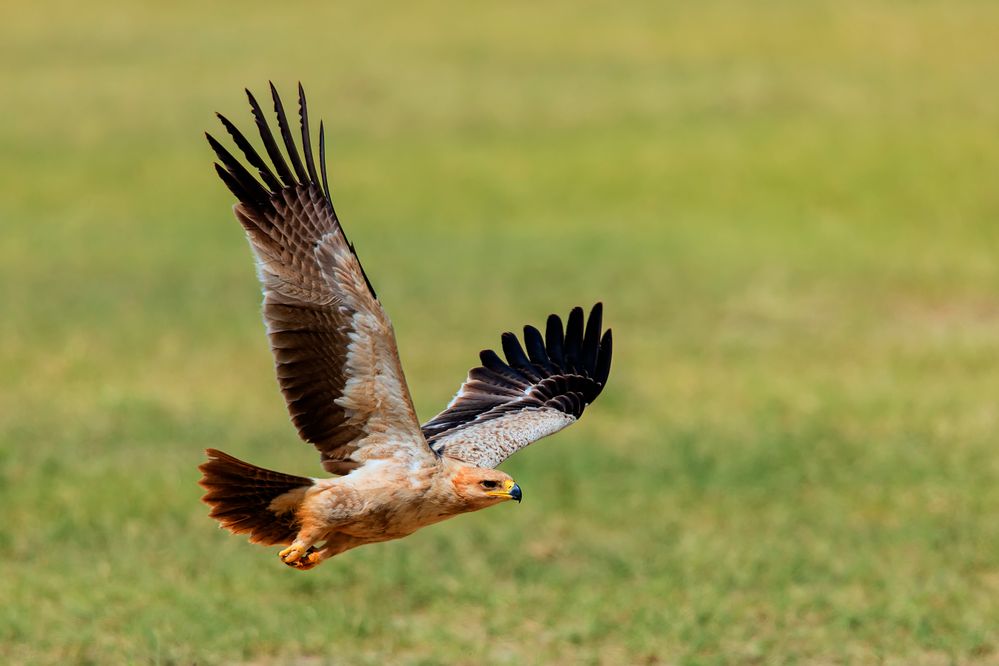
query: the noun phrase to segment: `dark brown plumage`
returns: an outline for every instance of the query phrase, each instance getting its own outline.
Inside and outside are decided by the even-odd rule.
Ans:
[[[365,435],[365,422],[348,418],[347,410],[336,401],[343,396],[348,377],[346,351],[352,334],[356,334],[353,317],[361,311],[380,319],[390,329],[374,291],[340,225],[325,187],[315,182],[316,166],[312,157],[307,107],[303,89],[299,86],[301,141],[306,148],[304,165],[296,148],[280,98],[272,84],[271,91],[282,139],[295,172],[288,166],[254,95],[246,91],[260,137],[274,167],[273,171],[239,130],[221,114],[219,119],[267,188],[210,134],[207,139],[221,162],[215,166],[223,181],[241,202],[234,209],[255,250],[265,285],[264,315],[276,364],[277,376],[294,424],[303,438],[320,449],[327,471],[344,474],[359,464],[350,459],[354,443]],[[343,249],[349,250],[348,267],[362,276],[367,293],[358,295],[354,306],[340,296],[321,264],[322,258]],[[338,289],[349,288],[349,275]],[[326,150],[320,135],[320,154]]]
[[[291,491],[308,488],[314,483],[311,479],[267,470],[244,462],[215,449],[208,449],[209,460],[199,467],[204,477],[200,485],[207,491],[202,499],[213,507],[209,515],[217,520],[226,528],[235,533],[249,533],[251,542],[267,545],[288,543],[293,539],[299,528],[294,512],[276,514],[270,510],[271,503],[280,496]]]

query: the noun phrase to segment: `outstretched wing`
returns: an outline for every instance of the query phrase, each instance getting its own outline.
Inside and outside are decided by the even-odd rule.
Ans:
[[[560,318],[553,314],[548,317],[545,336],[532,326],[524,326],[526,353],[515,335],[508,332],[501,336],[506,363],[492,349],[480,352],[481,366],[469,371],[466,381],[446,409],[421,427],[425,436],[436,453],[483,467],[495,467],[518,450],[573,423],[603,390],[609,374],[612,351],[612,335],[609,329],[601,335],[602,305],[598,302],[591,310],[584,329],[582,308],[572,309],[565,330]]]
[[[233,211],[244,228],[256,257],[264,294],[263,314],[276,363],[277,376],[294,424],[302,438],[320,450],[325,470],[343,475],[369,459],[397,458],[409,463],[436,459],[421,433],[401,367],[392,326],[343,231],[332,206],[326,172],[323,124],[319,124],[319,174],[313,156],[305,94],[299,84],[299,111],[304,162],[297,148],[280,98],[271,83],[271,93],[287,162],[254,96],[247,90],[252,113],[271,167],[227,118],[217,115],[256,176],[213,137],[206,135],[219,160],[215,167],[222,180],[239,200]]]

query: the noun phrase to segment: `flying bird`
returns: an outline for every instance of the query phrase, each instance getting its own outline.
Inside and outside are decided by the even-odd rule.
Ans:
[[[208,461],[199,466],[211,516],[232,533],[247,534],[252,543],[287,546],[278,553],[283,563],[303,571],[356,546],[395,539],[454,516],[523,497],[518,483],[496,467],[516,451],[575,422],[603,390],[609,374],[612,351],[611,330],[602,331],[602,304],[596,303],[585,320],[582,308],[571,309],[565,327],[559,316],[548,316],[544,334],[530,324],[523,329],[523,343],[509,331],[501,336],[503,356],[486,349],[446,408],[421,426],[417,419],[398,354],[393,328],[334,210],[326,171],[324,127],[318,126],[318,160],[313,152],[306,98],[300,83],[298,89],[300,153],[279,94],[270,84],[278,135],[274,134],[257,99],[245,91],[267,160],[225,116],[217,116],[246,161],[237,158],[210,134],[205,134],[217,157],[216,172],[238,200],[233,209],[251,245],[263,291],[263,313],[281,391],[300,437],[318,448],[327,478],[309,478],[263,469],[214,449],[207,449]]]

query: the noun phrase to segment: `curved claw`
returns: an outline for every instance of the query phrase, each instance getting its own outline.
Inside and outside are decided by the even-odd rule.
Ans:
[[[306,556],[300,559],[290,566],[292,566],[299,570],[308,570],[318,565],[322,560],[320,553],[317,551],[310,551]]]
[[[307,551],[306,547],[300,544],[293,544],[278,553],[280,559],[287,564],[292,565],[304,556]]]
[[[302,570],[310,569],[317,565],[321,560],[318,550],[311,546],[307,548],[301,545],[293,544],[278,553],[281,560],[287,565]]]

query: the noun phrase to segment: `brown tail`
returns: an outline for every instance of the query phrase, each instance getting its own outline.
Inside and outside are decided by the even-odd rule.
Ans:
[[[314,483],[312,479],[275,472],[252,465],[215,449],[207,449],[209,460],[198,467],[204,476],[198,483],[208,491],[201,499],[212,507],[210,516],[220,522],[221,526],[237,534],[249,533],[251,542],[267,545],[292,543],[298,531],[296,509],[308,488]]]

